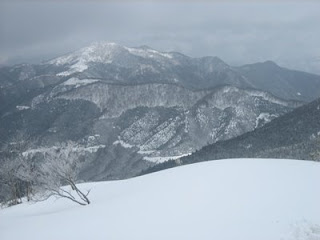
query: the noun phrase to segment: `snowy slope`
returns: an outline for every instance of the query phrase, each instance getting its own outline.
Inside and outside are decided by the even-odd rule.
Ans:
[[[58,76],[68,76],[72,74],[82,72],[88,69],[90,63],[97,63],[110,64],[114,62],[120,55],[124,55],[128,58],[128,54],[148,59],[157,59],[159,60],[164,58],[169,60],[173,57],[168,53],[159,52],[157,51],[146,47],[142,48],[131,48],[119,45],[115,43],[109,42],[95,42],[95,43],[71,53],[54,59],[48,62],[49,64],[53,64],[57,66],[65,65],[69,65],[69,71],[64,71],[59,73]]]
[[[92,201],[91,205],[83,207],[61,199],[56,201],[52,199],[34,204],[25,204],[0,210],[0,240],[28,239],[37,240],[78,239],[76,240],[101,239],[143,239],[147,240],[166,239],[209,239],[232,240],[236,239],[251,240],[316,240],[320,239],[320,190],[317,185],[320,181],[320,163],[294,160],[252,159],[234,159],[230,160],[214,161],[190,165],[132,179],[120,181],[82,184],[82,188],[91,189],[90,197]]]

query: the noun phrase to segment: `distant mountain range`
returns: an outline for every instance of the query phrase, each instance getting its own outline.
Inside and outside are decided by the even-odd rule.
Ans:
[[[86,155],[86,163],[81,176],[83,180],[96,180],[125,178],[136,175],[141,171],[164,161],[187,155],[209,144],[230,139],[255,129],[305,103],[313,100],[320,95],[320,76],[281,68],[271,61],[238,67],[231,67],[216,57],[191,58],[179,53],[172,52],[168,53],[160,52],[145,46],[134,48],[125,47],[114,43],[101,42],[37,65],[25,64],[0,68],[0,143],[2,147],[18,135],[28,139],[28,148],[24,150],[24,156],[36,157],[69,140],[83,146],[76,151],[84,151]]]
[[[225,141],[220,141],[204,147],[198,151],[189,156],[183,157],[175,161],[170,161],[150,168],[142,173],[147,173],[157,171],[176,166],[204,161],[231,158],[279,158],[300,159],[320,161],[320,98],[310,103],[300,107],[280,117],[273,120],[262,127]]]
[[[46,63],[59,68],[57,76],[70,76],[75,75],[81,79],[86,78],[100,78],[111,82],[124,83],[151,83],[149,82],[174,83],[188,88],[197,89],[206,89],[228,84],[234,86],[242,88],[252,88],[267,91],[281,98],[308,101],[312,100],[320,95],[320,85],[319,76],[314,75],[282,68],[270,61],[238,67],[232,67],[227,64],[217,57],[213,57],[191,58],[180,53],[174,52],[166,53],[157,51],[147,46],[143,46],[138,48],[129,48],[113,43],[99,42],[74,52],[52,60]]]

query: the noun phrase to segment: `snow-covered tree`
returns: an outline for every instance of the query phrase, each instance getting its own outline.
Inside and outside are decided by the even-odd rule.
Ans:
[[[20,167],[18,161],[13,160],[9,158],[4,158],[6,159],[2,159],[1,163],[0,174],[0,181],[2,193],[2,197],[4,201],[14,205],[19,203],[20,193],[19,195],[20,186],[20,182],[18,177],[17,176],[17,171],[18,173]]]
[[[78,146],[72,142],[67,142],[66,144],[62,144],[57,148],[51,151],[44,154],[44,160],[38,167],[36,178],[36,185],[38,189],[42,192],[42,197],[49,198],[47,197],[53,196],[65,198],[69,199],[81,205],[86,205],[91,203],[88,197],[89,191],[85,193],[81,190],[80,190],[76,184],[77,182],[77,178],[81,165],[79,160],[80,154],[78,150]]]
[[[23,196],[27,196],[27,199],[30,200],[31,192],[31,182],[33,177],[31,175],[31,166],[29,162],[24,158],[22,153],[25,149],[27,145],[25,138],[22,134],[16,134],[12,139],[2,146],[0,158],[0,201],[6,202],[10,205],[12,204],[14,205],[20,203]]]
[[[18,134],[5,144],[3,144],[0,153],[0,202],[4,202],[10,205],[14,205],[20,203],[22,197],[26,197],[28,201],[32,199],[39,200],[54,195],[54,196],[67,198],[81,205],[86,205],[90,203],[88,196],[89,192],[83,193],[76,184],[81,165],[80,158],[84,152],[78,145],[73,142],[62,143],[58,146],[52,147],[43,152],[37,153],[39,155],[27,154],[27,142],[25,136]]]

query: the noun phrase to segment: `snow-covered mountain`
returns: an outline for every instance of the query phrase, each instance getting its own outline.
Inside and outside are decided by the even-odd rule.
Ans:
[[[302,106],[286,114],[275,119],[261,127],[237,137],[224,141],[217,142],[204,147],[191,155],[183,157],[175,161],[171,161],[152,167],[144,172],[145,173],[157,171],[172,167],[203,161],[240,157],[247,158],[275,158],[308,159],[319,161],[320,157],[320,98],[310,103]]]
[[[117,179],[133,176],[156,163],[185,156],[206,145],[221,140],[229,139],[262,126],[267,122],[293,109],[302,104],[298,100],[312,100],[320,91],[320,76],[283,69],[270,62],[236,68],[228,65],[216,57],[191,58],[179,53],[171,52],[160,52],[145,46],[134,48],[125,47],[114,43],[99,42],[79,50],[37,65],[26,64],[9,67],[0,68],[0,142],[2,149],[18,135],[28,142],[28,147],[24,150],[24,155],[31,158],[59,145],[59,143],[71,140],[81,145],[80,150],[85,152],[87,161],[86,167],[82,173],[83,180]],[[271,80],[269,86],[263,77],[267,72]],[[301,80],[305,84],[295,85],[294,83]]]
[[[156,163],[186,155],[210,143],[231,138],[252,130],[289,111],[300,104],[296,102],[283,100],[263,91],[244,89],[231,86],[226,86],[208,90],[193,91],[177,85],[158,83],[130,85],[109,84],[99,80],[82,80],[71,78],[59,84],[21,105],[11,112],[1,118],[1,132],[4,140],[9,142],[12,132],[23,132],[23,135],[32,136],[34,142],[26,151],[26,156],[34,158],[34,153],[40,154],[42,149],[49,149],[61,142],[71,140],[82,144],[84,148],[99,146],[88,163],[89,167],[83,172],[82,178],[86,180],[95,180],[124,178],[137,174],[142,170]]]
[[[42,240],[71,239],[84,240],[93,239],[97,240],[108,239],[156,240],[195,239],[209,240],[213,239],[230,240],[236,239],[257,240],[320,240],[320,190],[316,183],[320,182],[320,164],[316,162],[291,160],[269,159],[234,159],[195,164],[127,180],[95,183],[89,183],[78,185],[82,189],[91,189],[89,196],[92,204],[85,206],[81,206],[66,199],[57,199],[51,198],[43,202],[31,203],[26,203],[0,210],[0,240],[16,240],[25,239]]]
[[[242,157],[273,157],[284,158],[284,157],[300,159],[309,159],[320,160],[320,99],[318,99],[276,119],[275,119],[261,128],[257,129],[253,132],[249,132],[242,136],[227,141],[208,146],[197,153],[202,154],[204,158],[210,159],[210,157],[217,158]],[[200,156],[194,156],[195,158],[202,159]]]
[[[97,78],[112,82],[131,83],[144,83],[148,82],[175,83],[185,87],[196,89],[206,89],[228,84],[242,88],[253,88],[267,91],[281,98],[292,99],[307,101],[313,100],[320,95],[320,77],[316,75],[281,68],[271,61],[239,67],[232,67],[227,64],[217,57],[191,58],[182,54],[174,52],[160,52],[145,46],[133,48],[122,46],[116,43],[102,42],[98,42],[71,53],[51,60],[45,63],[56,68],[56,75],[60,77],[69,77],[74,76],[81,79],[88,78]]]
[[[130,48],[119,45],[115,43],[105,42],[96,42],[96,43],[67,55],[51,60],[46,63],[53,64],[59,66],[67,66],[68,70],[59,73],[56,75],[65,76],[69,76],[75,73],[79,73],[89,69],[90,64],[102,63],[100,64],[113,64],[124,67],[137,66],[143,69],[143,66],[134,63],[135,58],[149,59],[158,62],[158,63],[165,62],[173,58],[171,54],[167,53],[162,53],[145,46],[140,48]]]

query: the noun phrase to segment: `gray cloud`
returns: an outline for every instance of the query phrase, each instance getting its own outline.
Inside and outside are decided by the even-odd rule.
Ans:
[[[218,56],[230,64],[236,65],[272,59],[283,66],[320,73],[320,48],[318,43],[320,39],[320,31],[318,25],[320,21],[320,3],[303,1],[299,2],[277,1],[268,2],[264,1],[203,2],[162,2],[158,1],[150,2],[108,2],[103,1],[57,2],[27,1],[29,2],[0,2],[0,63],[17,63],[23,61],[31,61],[35,62],[57,56],[84,46],[93,41],[107,40],[130,46],[148,45],[156,49],[166,51],[179,51],[191,56],[198,57],[206,55]]]

